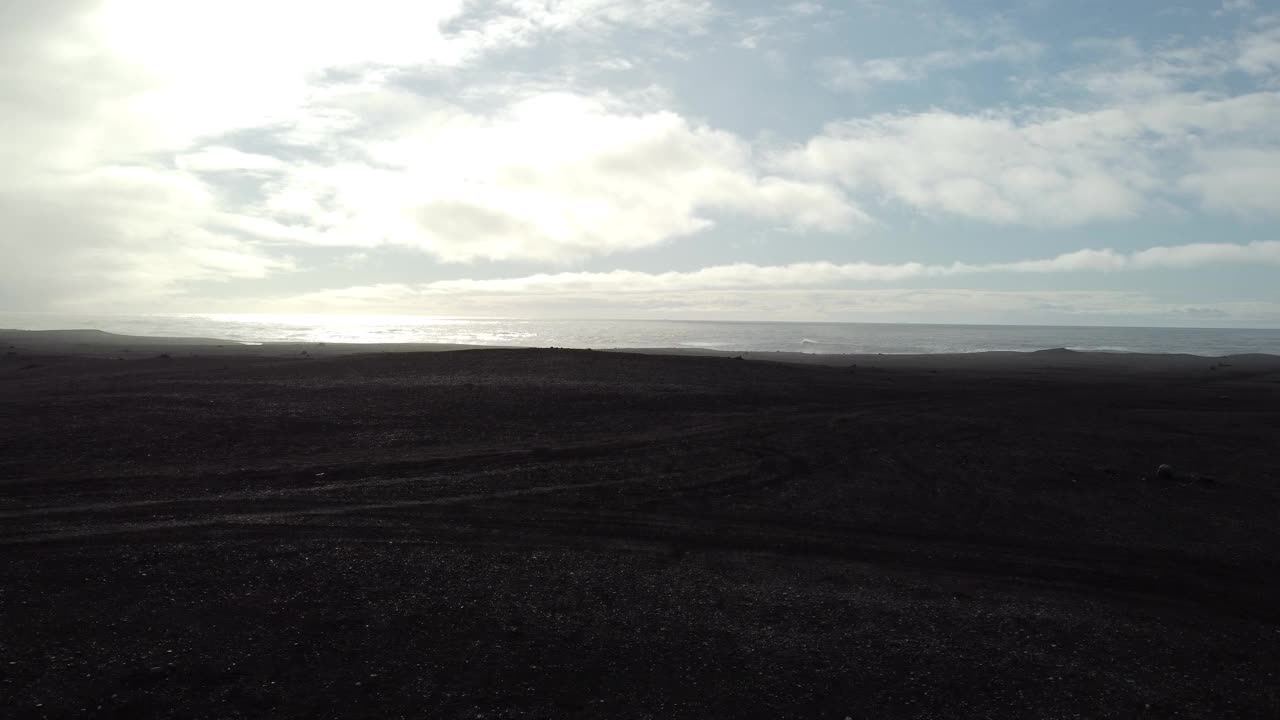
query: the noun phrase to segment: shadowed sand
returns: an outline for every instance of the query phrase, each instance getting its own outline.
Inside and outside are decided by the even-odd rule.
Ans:
[[[822,356],[763,353],[509,349],[297,343],[247,346],[211,339],[141,339],[88,331],[0,333],[0,698],[21,716],[370,717],[1280,717],[1275,658],[1280,656],[1280,358],[1042,352],[933,356]]]

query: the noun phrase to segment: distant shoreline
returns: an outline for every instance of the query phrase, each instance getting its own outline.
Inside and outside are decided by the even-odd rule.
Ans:
[[[877,366],[882,367],[987,370],[1022,369],[1079,369],[1100,368],[1148,371],[1183,371],[1200,367],[1216,370],[1229,368],[1270,369],[1280,365],[1280,354],[1256,353],[1208,355],[1185,353],[1147,353],[1112,351],[1082,351],[1063,348],[1048,348],[1037,350],[995,350],[953,353],[815,353],[780,351],[741,351],[705,348],[657,347],[579,348],[563,347],[400,342],[394,343],[363,343],[270,341],[258,343],[213,338],[122,335],[93,329],[44,330],[0,329],[0,346],[11,358],[26,355],[140,359],[166,355],[173,357],[296,357],[315,358],[371,354],[503,350],[511,351],[564,350],[728,358],[770,362],[837,367]]]
[[[360,353],[471,347],[547,347],[629,349],[669,349],[680,352],[714,351],[818,355],[875,354],[896,355],[969,354],[983,352],[1031,352],[1064,348],[1080,352],[1174,354],[1182,353],[1211,357],[1258,353],[1280,354],[1280,330],[1249,328],[1148,328],[934,324],[671,321],[489,319],[389,316],[276,316],[246,317],[208,316],[48,316],[38,320],[0,312],[0,328],[41,332],[50,339],[99,344],[110,342],[200,344],[356,344]]]

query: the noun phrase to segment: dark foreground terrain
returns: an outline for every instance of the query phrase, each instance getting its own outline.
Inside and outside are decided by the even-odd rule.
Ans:
[[[1102,357],[1059,352],[955,358],[842,358],[807,366],[733,359],[553,350],[491,350],[353,355],[316,347],[146,347],[58,348],[21,335],[0,362],[0,714],[13,717],[868,718],[1280,718],[1280,358]]]

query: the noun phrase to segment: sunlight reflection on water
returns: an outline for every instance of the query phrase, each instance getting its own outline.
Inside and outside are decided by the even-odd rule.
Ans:
[[[0,313],[0,327],[37,330],[90,328],[131,335],[216,338],[236,342],[428,343],[474,345],[597,348],[699,348],[732,351],[775,351],[826,354],[861,353],[956,353],[995,350],[1027,351],[1061,347],[1089,351],[1116,351],[1217,355],[1256,352],[1280,354],[1280,331],[1261,329],[1217,329],[835,323],[736,322],[649,320],[552,320],[501,318],[470,318],[406,315],[226,314],[123,315]]]

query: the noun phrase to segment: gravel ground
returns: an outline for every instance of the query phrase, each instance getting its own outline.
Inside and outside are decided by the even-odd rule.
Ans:
[[[222,348],[211,344],[123,349],[21,346],[0,360],[0,704],[12,717],[871,718],[1280,718],[1280,358],[1143,358],[1045,354],[957,358],[826,358],[810,366],[725,357],[539,350],[356,354],[337,348]]]

